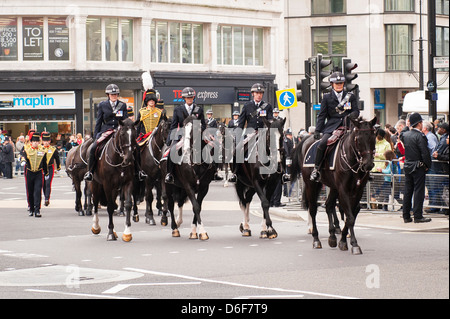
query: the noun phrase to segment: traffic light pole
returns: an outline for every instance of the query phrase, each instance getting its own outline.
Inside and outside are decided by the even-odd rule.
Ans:
[[[308,97],[305,102],[305,129],[308,130],[308,129],[311,125],[312,121],[312,106],[310,85],[309,85],[311,81],[311,64],[309,60],[305,60],[304,64],[305,70],[305,75],[307,83],[308,93],[307,95]]]
[[[437,81],[436,70],[434,66],[434,59],[436,56],[436,6],[436,1],[428,0],[428,37],[430,52],[429,51],[428,70],[428,78],[427,88],[430,93],[429,106],[429,115],[433,122],[437,117],[437,94],[435,94],[437,91]]]

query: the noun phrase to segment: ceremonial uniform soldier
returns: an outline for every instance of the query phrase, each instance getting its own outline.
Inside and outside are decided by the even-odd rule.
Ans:
[[[271,105],[267,103],[262,100],[264,95],[265,89],[260,83],[257,83],[252,86],[251,91],[253,98],[253,100],[246,103],[243,108],[240,114],[239,119],[239,123],[238,127],[243,129],[247,123],[247,128],[252,128],[256,130],[263,127],[264,125],[262,118],[269,120],[273,119],[273,109]]]
[[[32,134],[30,146],[24,147],[21,153],[21,161],[25,166],[25,175],[27,198],[29,209],[29,216],[41,217],[40,211],[41,205],[41,198],[44,174],[46,178],[48,173],[47,158],[47,154],[45,148],[40,143],[40,134],[36,132]]]
[[[170,131],[166,144],[169,146],[179,141],[180,137],[176,132],[183,127],[184,120],[191,115],[197,116],[197,119],[201,121],[201,128],[203,132],[206,128],[206,124],[203,109],[195,104],[194,101],[196,94],[195,90],[191,87],[187,87],[182,90],[182,96],[186,103],[175,107],[171,124]],[[165,178],[165,182],[171,184],[175,181],[172,173],[173,169],[173,164],[169,156],[167,164],[167,174]],[[172,141],[171,136],[173,133],[175,137]]]
[[[210,108],[206,113],[207,117],[206,122],[206,124],[208,128],[217,128],[218,126],[216,119],[213,116],[213,112]]]
[[[146,92],[144,100],[144,106],[139,111],[137,118],[139,122],[138,127],[137,125],[138,142],[145,140],[153,131],[159,124],[160,121],[163,114],[165,114],[165,110],[158,107],[158,98],[155,90],[151,89]]]
[[[61,166],[60,159],[58,151],[55,147],[50,145],[51,139],[51,135],[47,132],[43,132],[41,135],[43,146],[46,153],[46,159],[48,174],[44,179],[43,188],[44,195],[45,201],[43,205],[48,206],[50,202],[49,202],[51,191],[51,186],[55,171],[55,162],[56,164],[56,170],[59,171],[61,170]]]
[[[345,78],[344,73],[336,72],[330,76],[330,80],[332,87],[332,92],[324,95],[319,113],[317,119],[317,123],[314,136],[315,139],[320,139],[315,160],[315,167],[309,178],[313,181],[318,182],[320,178],[320,170],[321,166],[327,146],[327,142],[334,130],[345,125],[344,118],[350,115],[354,118],[358,117],[360,112],[359,111],[356,98],[354,94],[344,90]],[[320,137],[320,133],[324,133],[321,139]]]

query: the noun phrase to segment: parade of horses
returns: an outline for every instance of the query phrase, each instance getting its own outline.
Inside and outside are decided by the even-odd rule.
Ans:
[[[167,117],[162,98],[154,87],[150,72],[144,72],[142,76],[144,91],[142,106],[135,121],[126,105],[118,100],[120,89],[116,84],[109,84],[105,91],[107,99],[99,105],[96,125],[92,137],[68,152],[66,160],[66,172],[71,179],[76,194],[75,209],[79,216],[92,216],[91,232],[96,235],[101,233],[98,211],[100,206],[106,208],[109,217],[108,222],[107,241],[114,241],[118,238],[114,223],[114,215],[125,215],[125,228],[122,234],[122,241],[128,242],[132,240],[132,221],[139,222],[138,203],[146,201],[145,222],[150,225],[156,225],[152,207],[156,191],[156,206],[162,227],[170,225],[173,237],[181,237],[179,228],[183,222],[184,204],[190,201],[193,214],[189,238],[205,241],[210,238],[206,230],[207,221],[201,219],[202,203],[219,170],[226,172],[226,183],[233,182],[243,215],[242,223],[238,227],[243,237],[253,236],[249,224],[250,205],[256,193],[261,203],[262,217],[260,238],[274,239],[278,237],[269,212],[270,201],[277,185],[281,180],[283,184],[302,178],[305,184],[303,192],[306,205],[312,220],[313,249],[322,248],[316,225],[316,218],[319,193],[323,184],[331,188],[325,204],[329,222],[329,246],[348,251],[347,240],[349,236],[353,254],[363,254],[357,242],[354,228],[363,191],[374,163],[376,117],[368,121],[359,116],[359,112],[351,100],[351,93],[344,92],[348,102],[336,105],[333,115],[326,114],[328,124],[333,123],[332,134],[325,136],[328,142],[321,160],[317,160],[316,155],[321,146],[320,135],[310,136],[304,139],[293,149],[289,173],[286,166],[287,158],[283,145],[285,119],[273,116],[274,108],[262,100],[265,90],[263,84],[255,83],[251,88],[253,100],[245,105],[231,126],[205,119],[204,110],[195,104],[196,93],[194,88],[186,87],[182,92],[184,103],[175,108],[173,117]],[[47,159],[36,144],[24,149],[22,156],[28,170],[47,176],[50,172],[39,162]],[[39,199],[29,197],[29,216],[41,217]],[[336,210],[337,201],[344,227],[341,231]],[[39,141],[39,134],[35,132],[31,141]],[[337,71],[334,82],[342,83]],[[38,194],[30,188],[28,194]],[[339,244],[335,234],[341,234]],[[319,180],[311,174],[320,174]],[[325,107],[322,112],[330,112]]]

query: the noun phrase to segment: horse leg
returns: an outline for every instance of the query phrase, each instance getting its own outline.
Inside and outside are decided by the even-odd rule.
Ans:
[[[149,183],[146,188],[146,214],[145,212],[146,219],[146,223],[152,226],[156,225],[156,223],[153,216],[152,206],[153,198],[153,194],[152,189],[153,187],[154,186]]]
[[[139,189],[137,190],[136,191],[133,187],[133,193],[132,197],[133,201],[132,200],[133,212],[133,221],[137,223],[138,221],[139,223],[138,205],[137,207],[138,203],[140,194],[139,193]]]
[[[359,205],[357,205],[353,211],[351,203],[349,199],[340,198],[344,196],[339,197],[340,204],[342,208],[345,213],[346,218],[345,222],[345,226],[342,232],[341,239],[338,247],[342,250],[348,250],[347,241],[347,233],[350,232],[350,242],[352,246],[352,255],[359,255],[363,253],[357,242],[354,230],[354,228],[356,217],[359,211]]]
[[[177,226],[174,215],[174,208],[175,202],[172,194],[172,190],[168,190],[166,186],[164,186],[163,189],[163,195],[165,211],[166,214],[168,210],[169,212],[171,217],[171,221],[172,237],[180,237],[180,233]]]
[[[99,224],[98,209],[99,197],[100,196],[96,195],[92,197],[94,198],[93,199],[94,212],[93,219],[93,224],[91,228],[92,233],[96,235],[97,235],[101,232],[101,228]],[[98,192],[98,188],[96,191],[95,189],[92,191],[96,192],[94,191]],[[92,187],[95,187],[92,185],[91,183]],[[97,194],[99,193],[94,193]]]
[[[124,232],[122,236],[122,240],[125,242],[130,242],[132,239],[131,226],[131,222],[132,194],[132,190],[133,186],[130,182],[125,188],[124,186],[123,192],[125,204],[126,219],[125,224],[125,228]]]
[[[333,216],[336,216],[336,211],[335,206],[336,208],[337,191],[334,189],[330,189],[330,192],[326,201],[326,212],[328,217],[329,227],[329,231],[330,235],[328,241],[329,246],[333,248],[337,247],[337,239],[335,233],[335,228],[334,223]]]
[[[243,237],[251,237],[251,232],[249,224],[250,218],[249,213],[250,203],[255,192],[252,188],[246,191],[246,188],[244,184],[238,180],[237,180],[235,185],[237,194],[239,198],[239,204],[243,212],[243,221],[240,225],[239,229]]]
[[[125,197],[124,199],[123,188],[120,192],[120,197],[119,195],[120,201],[120,206],[118,216],[125,216],[124,209],[124,205]]]
[[[322,184],[312,183],[309,180],[309,175],[307,175],[307,181],[305,181],[305,187],[306,191],[305,193],[308,204],[309,209],[309,213],[311,217],[312,227],[312,231],[311,233],[313,237],[313,249],[321,249],[322,245],[319,239],[319,235],[316,222],[317,208],[318,208],[317,201],[319,193],[322,188]]]
[[[75,205],[75,209],[78,213],[78,216],[84,216],[83,208],[82,205],[81,201],[82,195],[81,186],[81,182],[77,180],[74,180],[73,183],[76,193]]]
[[[204,198],[208,192],[209,188],[209,184],[207,185],[206,185],[199,190],[197,197],[197,201],[199,205],[199,210],[198,215],[199,219],[197,222],[197,223],[199,227],[199,239],[202,240],[207,240],[210,238],[209,237],[204,227],[204,225],[201,221],[200,217],[201,211],[201,206]]]
[[[259,197],[261,201],[261,206],[263,210],[263,225],[261,233],[260,238],[266,238],[273,239],[277,237],[278,235],[274,228],[272,227],[272,223],[269,212],[270,203],[269,200],[264,192],[262,187],[257,183],[254,184],[255,190]],[[269,191],[268,194],[270,193]]]

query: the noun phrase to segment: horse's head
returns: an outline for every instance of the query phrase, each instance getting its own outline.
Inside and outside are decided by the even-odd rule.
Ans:
[[[270,139],[274,137],[276,145],[277,153],[277,161],[280,162],[282,161],[282,156],[284,156],[283,138],[284,130],[284,126],[287,118],[281,119],[268,120],[264,118],[263,119],[264,124],[268,129],[266,137],[266,144],[269,148],[270,144]]]
[[[123,157],[123,165],[127,165],[131,164],[134,160],[133,153],[137,146],[136,139],[136,135],[135,123],[130,119],[128,118],[123,121],[119,120],[119,128],[115,136],[115,144],[117,149],[120,153],[121,157]]]
[[[361,159],[361,167],[364,172],[369,172],[374,166],[374,156],[376,139],[376,135],[374,126],[377,122],[377,118],[375,117],[370,121],[366,121],[361,118],[356,119],[350,118],[353,125],[353,130],[352,135],[354,142],[356,151]]]
[[[167,119],[162,120],[160,124],[161,134],[164,141],[166,141],[168,136],[170,132],[171,120],[166,118]]]

